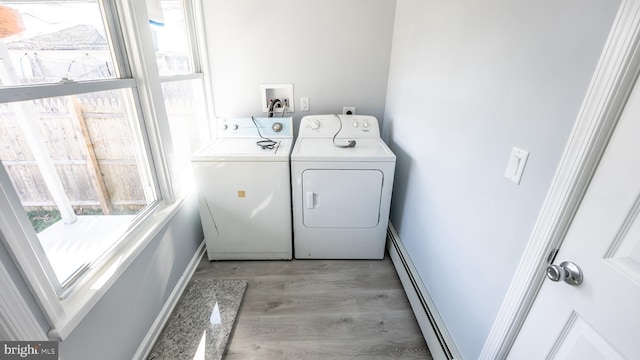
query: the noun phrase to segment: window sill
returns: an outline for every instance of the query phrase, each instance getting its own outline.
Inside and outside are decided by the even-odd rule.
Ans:
[[[64,314],[60,320],[48,333],[50,337],[61,340],[65,339],[91,310],[94,306],[136,259],[138,256],[184,205],[193,194],[185,196],[171,204],[160,204],[137,226],[133,229],[121,243],[121,247],[105,260],[95,264],[88,274],[76,283],[67,298],[63,300],[53,299],[46,299],[50,301],[55,301],[64,308]]]

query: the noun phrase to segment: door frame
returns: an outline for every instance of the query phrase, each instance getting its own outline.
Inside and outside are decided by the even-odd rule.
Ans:
[[[485,343],[479,358],[488,360],[506,358],[535,300],[544,280],[550,252],[560,246],[593,175],[640,71],[640,0],[622,0],[618,11],[562,157],[514,277]]]

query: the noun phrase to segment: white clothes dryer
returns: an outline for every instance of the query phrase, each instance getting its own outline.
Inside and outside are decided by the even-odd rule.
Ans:
[[[220,119],[217,124],[219,137],[210,144],[192,156],[192,166],[198,194],[199,207],[209,260],[271,260],[292,258],[292,225],[290,183],[290,154],[293,142],[292,117],[282,118],[246,118]]]
[[[396,157],[380,137],[379,125],[376,117],[359,115],[314,115],[301,118],[299,133],[291,155],[292,197],[295,258],[354,259],[380,259],[384,257],[387,229],[395,167]]]

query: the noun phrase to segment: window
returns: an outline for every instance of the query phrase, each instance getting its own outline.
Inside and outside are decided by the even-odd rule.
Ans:
[[[150,12],[150,26],[154,41],[154,49],[158,66],[164,99],[176,157],[182,159],[181,163],[188,165],[191,154],[209,141],[211,137],[208,125],[208,120],[205,112],[204,81],[201,75],[195,72],[201,65],[193,55],[195,51],[188,50],[198,46],[188,34],[194,31],[187,20],[187,15],[189,11],[180,0],[161,0],[159,4],[160,9]],[[193,188],[193,180],[190,168],[183,168],[178,172],[183,176],[175,180],[180,182],[182,189]]]
[[[120,240],[135,217],[159,199],[145,151],[140,124],[132,109],[131,88],[121,89],[11,103],[0,106],[0,132],[5,134],[0,151],[0,158],[28,216],[60,285],[58,293],[94,261]]]
[[[0,229],[8,247],[20,264],[52,325],[52,335],[64,338],[120,272],[166,218],[151,215],[171,213],[189,191],[188,158],[192,151],[208,140],[207,109],[204,93],[204,77],[200,69],[195,14],[199,12],[190,1],[60,0],[17,0],[0,2],[0,162]]]

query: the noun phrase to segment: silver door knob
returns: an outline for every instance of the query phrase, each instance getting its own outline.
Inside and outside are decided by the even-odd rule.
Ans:
[[[583,279],[583,274],[580,268],[574,263],[570,261],[565,261],[558,265],[549,265],[547,268],[547,276],[550,280],[555,281],[563,281],[571,285],[578,285],[582,283]]]

